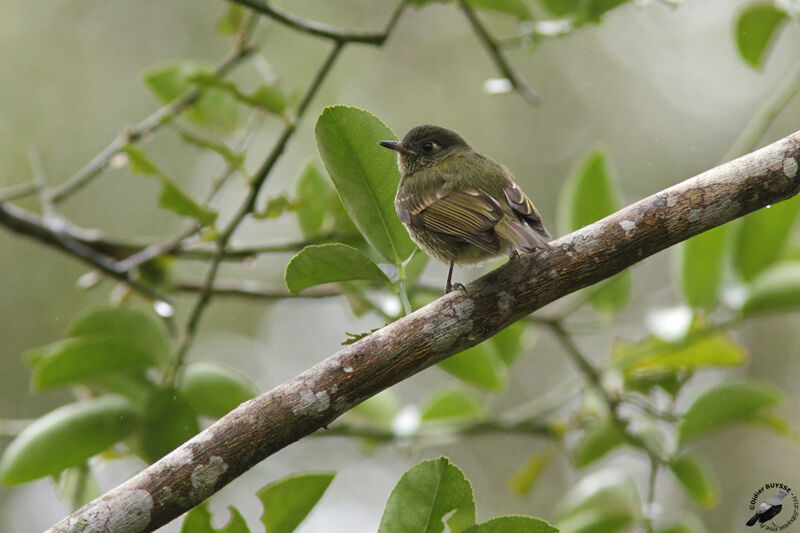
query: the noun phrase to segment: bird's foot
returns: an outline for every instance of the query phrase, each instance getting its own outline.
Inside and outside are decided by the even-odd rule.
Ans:
[[[445,294],[447,294],[453,291],[453,290],[457,290],[466,291],[466,289],[464,285],[460,283],[448,283],[445,289]]]
[[[514,249],[513,248],[509,254],[509,260],[512,260],[519,259],[520,255],[518,251],[519,250]]]

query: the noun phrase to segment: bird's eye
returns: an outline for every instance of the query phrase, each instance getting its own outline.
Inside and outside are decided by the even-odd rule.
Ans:
[[[436,147],[437,147],[435,143],[431,142],[424,142],[422,146],[423,151],[427,153],[430,153],[434,151]]]

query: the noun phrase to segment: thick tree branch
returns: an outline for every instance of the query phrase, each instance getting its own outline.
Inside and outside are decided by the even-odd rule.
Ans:
[[[245,403],[153,465],[61,521],[50,532],[83,531],[151,531],[179,516],[273,453],[328,424],[359,402],[459,351],[479,343],[520,318],[557,299],[613,275],[639,261],[685,239],[760,208],[793,196],[800,188],[800,131],[771,145],[657,193],[554,242],[555,251],[523,256],[469,284],[464,292],[458,290],[348,346],[298,376]]]

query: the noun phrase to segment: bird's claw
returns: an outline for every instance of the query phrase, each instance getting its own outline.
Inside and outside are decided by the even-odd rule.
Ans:
[[[448,284],[445,290],[445,294],[447,294],[453,291],[453,290],[457,290],[466,291],[466,289],[464,285],[460,283],[451,283],[453,284]]]

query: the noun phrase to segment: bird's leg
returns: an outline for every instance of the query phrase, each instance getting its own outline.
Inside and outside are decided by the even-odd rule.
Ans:
[[[513,247],[509,253],[509,260],[519,259],[520,255],[517,249],[514,248]]]
[[[466,289],[462,284],[458,283],[451,283],[454,266],[454,261],[451,261],[448,274],[445,290],[445,295],[455,289],[464,290]]]

